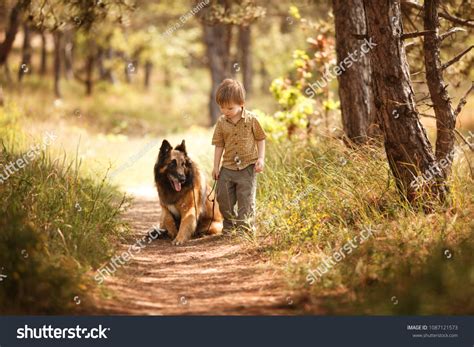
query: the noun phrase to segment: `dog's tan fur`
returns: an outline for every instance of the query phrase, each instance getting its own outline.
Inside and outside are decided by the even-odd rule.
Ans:
[[[213,211],[213,203],[206,198],[211,189],[198,167],[187,155],[184,141],[173,150],[168,141],[164,140],[154,169],[156,185],[162,210],[161,228],[166,229],[168,234],[173,240],[173,244],[178,245],[182,244],[188,240],[196,233],[204,233],[209,229],[209,234],[220,234],[222,230],[222,217],[216,200]],[[178,184],[180,191],[176,190],[173,181],[179,176],[184,181]]]

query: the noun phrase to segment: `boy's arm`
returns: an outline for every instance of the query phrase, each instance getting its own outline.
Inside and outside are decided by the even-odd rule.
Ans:
[[[258,173],[262,172],[264,167],[265,151],[265,140],[259,140],[261,141],[257,141],[258,155],[258,159],[255,165],[255,171]]]
[[[218,179],[220,166],[222,156],[224,149],[224,147],[215,146],[214,159],[214,163],[213,174],[212,172],[213,179],[217,180]]]
[[[214,159],[214,165],[212,173],[213,180],[217,180],[219,175],[220,164],[225,145],[224,136],[222,129],[221,122],[218,120],[215,127],[213,136],[212,140],[212,144],[215,146]]]
[[[258,155],[258,159],[265,159],[265,140],[260,140],[262,141],[257,141]]]

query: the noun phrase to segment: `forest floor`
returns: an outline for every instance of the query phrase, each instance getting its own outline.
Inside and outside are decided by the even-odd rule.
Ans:
[[[262,251],[262,247],[246,241],[237,235],[195,237],[182,246],[173,246],[169,238],[159,238],[146,245],[139,253],[133,253],[133,258],[106,279],[101,287],[93,296],[93,306],[85,310],[92,314],[170,315],[192,314],[203,315],[270,315],[297,314],[290,287],[285,280],[284,267],[277,265],[269,259],[269,255]],[[109,173],[116,174],[112,182],[134,199],[123,217],[131,226],[131,235],[117,247],[115,255],[120,255],[138,240],[146,236],[148,231],[160,221],[160,206],[152,175],[153,167],[162,139],[150,136],[141,137],[109,136],[91,133],[81,127],[72,127],[64,122],[41,122],[29,131],[39,136],[49,130],[58,135],[54,148],[60,154],[64,149],[69,153],[78,152],[78,157],[84,160],[85,166],[100,178],[111,165],[116,169],[110,169]],[[212,150],[210,130],[199,130],[195,129],[184,133],[165,136],[174,146],[184,139],[203,170],[208,171]]]
[[[169,238],[159,238],[151,242],[112,276],[108,276],[104,282],[106,289],[110,294],[108,298],[97,299],[97,307],[100,314],[157,315],[282,315],[295,314],[291,294],[281,274],[259,250],[248,245],[237,236],[204,236],[188,241],[184,246],[173,246]],[[160,211],[158,198],[142,197],[138,196],[125,216],[133,228],[133,237],[138,240],[146,235],[147,231],[159,221]],[[122,244],[116,254],[128,249],[131,244]]]

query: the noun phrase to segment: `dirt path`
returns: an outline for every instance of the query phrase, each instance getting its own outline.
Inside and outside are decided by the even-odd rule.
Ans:
[[[202,314],[209,315],[265,315],[294,314],[291,296],[281,278],[257,250],[246,247],[235,237],[225,236],[207,237],[192,240],[183,246],[172,246],[169,239],[158,239],[149,244],[137,254],[113,276],[109,276],[105,281],[107,291],[111,294],[110,298],[99,300],[98,308],[101,314],[162,315]],[[160,211],[157,199],[141,198],[136,199],[126,217],[134,228],[134,239],[141,239],[151,227],[158,223]],[[118,254],[128,249],[129,244],[124,244]]]

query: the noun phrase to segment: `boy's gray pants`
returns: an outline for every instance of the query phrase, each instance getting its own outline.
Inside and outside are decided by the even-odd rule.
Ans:
[[[219,176],[217,184],[217,199],[220,210],[224,218],[223,231],[226,232],[235,227],[253,228],[255,215],[256,183],[256,174],[254,170],[254,163],[241,170],[232,170],[222,167]],[[236,209],[236,204],[238,205]]]

